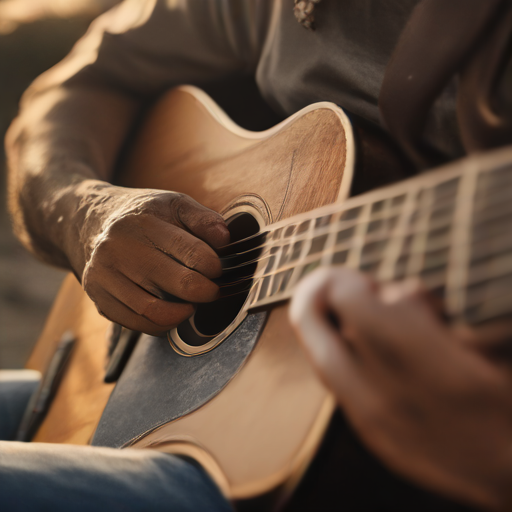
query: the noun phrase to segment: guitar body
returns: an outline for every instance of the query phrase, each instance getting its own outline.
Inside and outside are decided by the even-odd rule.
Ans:
[[[92,444],[152,449],[191,456],[204,466],[228,498],[237,500],[257,497],[279,489],[286,493],[292,490],[314,455],[334,409],[333,399],[321,385],[301,350],[288,323],[286,306],[278,306],[267,312],[250,313],[236,330],[210,352],[189,358],[176,353],[165,338],[142,337],[116,387],[103,382],[107,352],[106,336],[111,322],[100,316],[73,276],[67,276],[46,325],[27,365],[44,373],[63,333],[70,329],[78,339],[68,367],[50,409],[33,441],[80,444]],[[343,111],[331,103],[321,103],[308,107],[270,130],[254,134],[237,127],[205,93],[191,87],[181,87],[166,94],[149,113],[129,154],[120,181],[123,186],[172,190],[185,193],[228,219],[242,212],[250,214],[261,227],[348,197],[353,171],[354,149],[351,128]]]

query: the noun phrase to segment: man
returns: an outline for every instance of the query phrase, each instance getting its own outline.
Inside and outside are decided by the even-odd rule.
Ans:
[[[38,79],[24,96],[20,115],[9,131],[7,142],[10,176],[10,204],[16,231],[26,246],[43,260],[72,270],[102,314],[128,327],[152,334],[164,332],[192,314],[193,304],[214,299],[218,290],[212,279],[220,275],[220,264],[214,249],[228,242],[228,232],[221,217],[185,196],[171,192],[127,189],[108,184],[121,145],[143,104],[168,88],[185,82],[202,85],[237,76],[254,75],[265,101],[282,114],[289,114],[315,101],[330,100],[377,127],[380,123],[377,101],[386,66],[399,36],[418,1],[384,2],[353,0],[296,3],[298,24],[290,1],[228,1],[128,0],[97,20],[67,59]],[[456,126],[454,82],[450,82],[435,104],[424,135],[430,147],[447,160],[464,154]],[[501,492],[493,499],[484,491],[469,494],[429,479],[431,487],[498,510],[504,502]],[[30,453],[41,448],[27,446],[19,449],[30,460]],[[170,302],[164,299],[169,293],[185,302]],[[4,466],[21,478],[11,463]],[[414,471],[414,476],[421,481],[424,473]]]

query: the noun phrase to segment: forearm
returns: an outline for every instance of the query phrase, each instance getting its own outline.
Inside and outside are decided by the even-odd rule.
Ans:
[[[80,230],[84,218],[103,200],[101,190],[108,184],[100,182],[109,180],[120,147],[138,109],[140,103],[134,98],[109,89],[105,86],[75,85],[52,89],[28,100],[18,117],[10,128],[6,140],[8,167],[9,206],[16,233],[25,246],[41,259],[55,265],[72,268],[70,258],[81,259],[78,248],[82,240]]]

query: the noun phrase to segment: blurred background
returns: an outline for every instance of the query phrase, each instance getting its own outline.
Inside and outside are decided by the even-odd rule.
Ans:
[[[0,134],[3,141],[7,128],[16,114],[20,97],[34,78],[63,58],[95,17],[115,4],[119,0],[0,0]],[[2,142],[0,153],[0,368],[22,368],[44,324],[46,316],[65,273],[38,262],[24,249],[12,234],[6,207],[5,155]]]

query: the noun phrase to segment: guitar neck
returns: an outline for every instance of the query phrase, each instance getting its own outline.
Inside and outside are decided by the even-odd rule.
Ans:
[[[453,165],[349,200],[342,205],[330,205],[271,225],[257,240],[257,267],[248,301],[249,309],[262,307],[288,299],[299,280],[317,267],[341,264],[370,273],[379,281],[385,282],[420,276],[427,287],[443,297],[448,315],[455,320],[477,323],[512,312],[512,257],[512,231],[509,227],[512,219],[512,206],[508,190],[512,182],[512,163],[498,166],[477,165],[477,159],[468,159]]]

